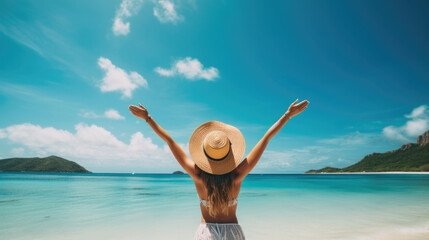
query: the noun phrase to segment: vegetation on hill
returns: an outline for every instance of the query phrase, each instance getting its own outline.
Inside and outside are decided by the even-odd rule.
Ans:
[[[180,171],[175,171],[171,174],[184,174],[184,172]]]
[[[330,173],[353,172],[386,172],[395,171],[414,172],[429,171],[429,131],[426,131],[425,133],[418,137],[417,143],[413,143],[405,144],[398,149],[383,153],[373,153],[366,156],[358,162],[350,166],[343,168],[337,168],[327,167],[317,170],[310,170],[305,173]]]
[[[54,156],[48,156],[50,157],[40,158],[37,157],[33,158],[12,158],[0,160],[0,171],[35,172],[63,172],[86,173],[91,173],[83,167],[78,164],[74,162],[60,157]]]

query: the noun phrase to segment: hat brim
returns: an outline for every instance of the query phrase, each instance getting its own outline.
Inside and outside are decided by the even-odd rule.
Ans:
[[[243,136],[240,131],[236,128],[230,125],[217,121],[211,121],[203,124],[198,127],[193,133],[190,139],[189,146],[189,150],[191,157],[197,166],[202,170],[208,173],[218,175],[222,175],[230,172],[236,168],[240,163],[244,156],[245,150],[245,140]],[[231,149],[227,156],[222,160],[218,161],[210,159],[204,152],[203,145],[204,140],[207,134],[211,132],[217,130],[222,131],[226,133],[230,141],[231,145],[230,144]]]

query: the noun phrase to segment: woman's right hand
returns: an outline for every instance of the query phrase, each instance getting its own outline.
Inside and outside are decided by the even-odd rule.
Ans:
[[[305,110],[309,103],[309,101],[305,100],[299,103],[300,104],[295,104],[299,101],[298,100],[297,98],[296,101],[292,103],[289,107],[289,108],[286,113],[290,118],[297,115],[303,111]]]
[[[147,109],[140,104],[139,103],[139,107],[132,105],[129,106],[129,109],[133,115],[146,121],[149,117],[149,113],[148,113]]]

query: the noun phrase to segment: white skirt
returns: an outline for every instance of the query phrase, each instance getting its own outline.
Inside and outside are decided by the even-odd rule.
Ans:
[[[241,227],[238,223],[205,223],[201,222],[195,234],[195,240],[244,240],[245,238],[244,234]]]

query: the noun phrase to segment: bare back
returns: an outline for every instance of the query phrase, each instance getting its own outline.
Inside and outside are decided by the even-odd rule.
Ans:
[[[228,207],[228,215],[222,214],[215,217],[210,216],[209,212],[207,207],[200,204],[201,214],[202,212],[202,217],[201,222],[214,223],[238,223],[236,215],[237,206],[238,204]],[[208,191],[206,185],[200,177],[197,176],[193,178],[199,198],[204,199],[208,199]],[[233,191],[232,195],[236,198],[238,197],[241,187],[242,181],[237,178],[233,180],[234,187],[233,185]]]

